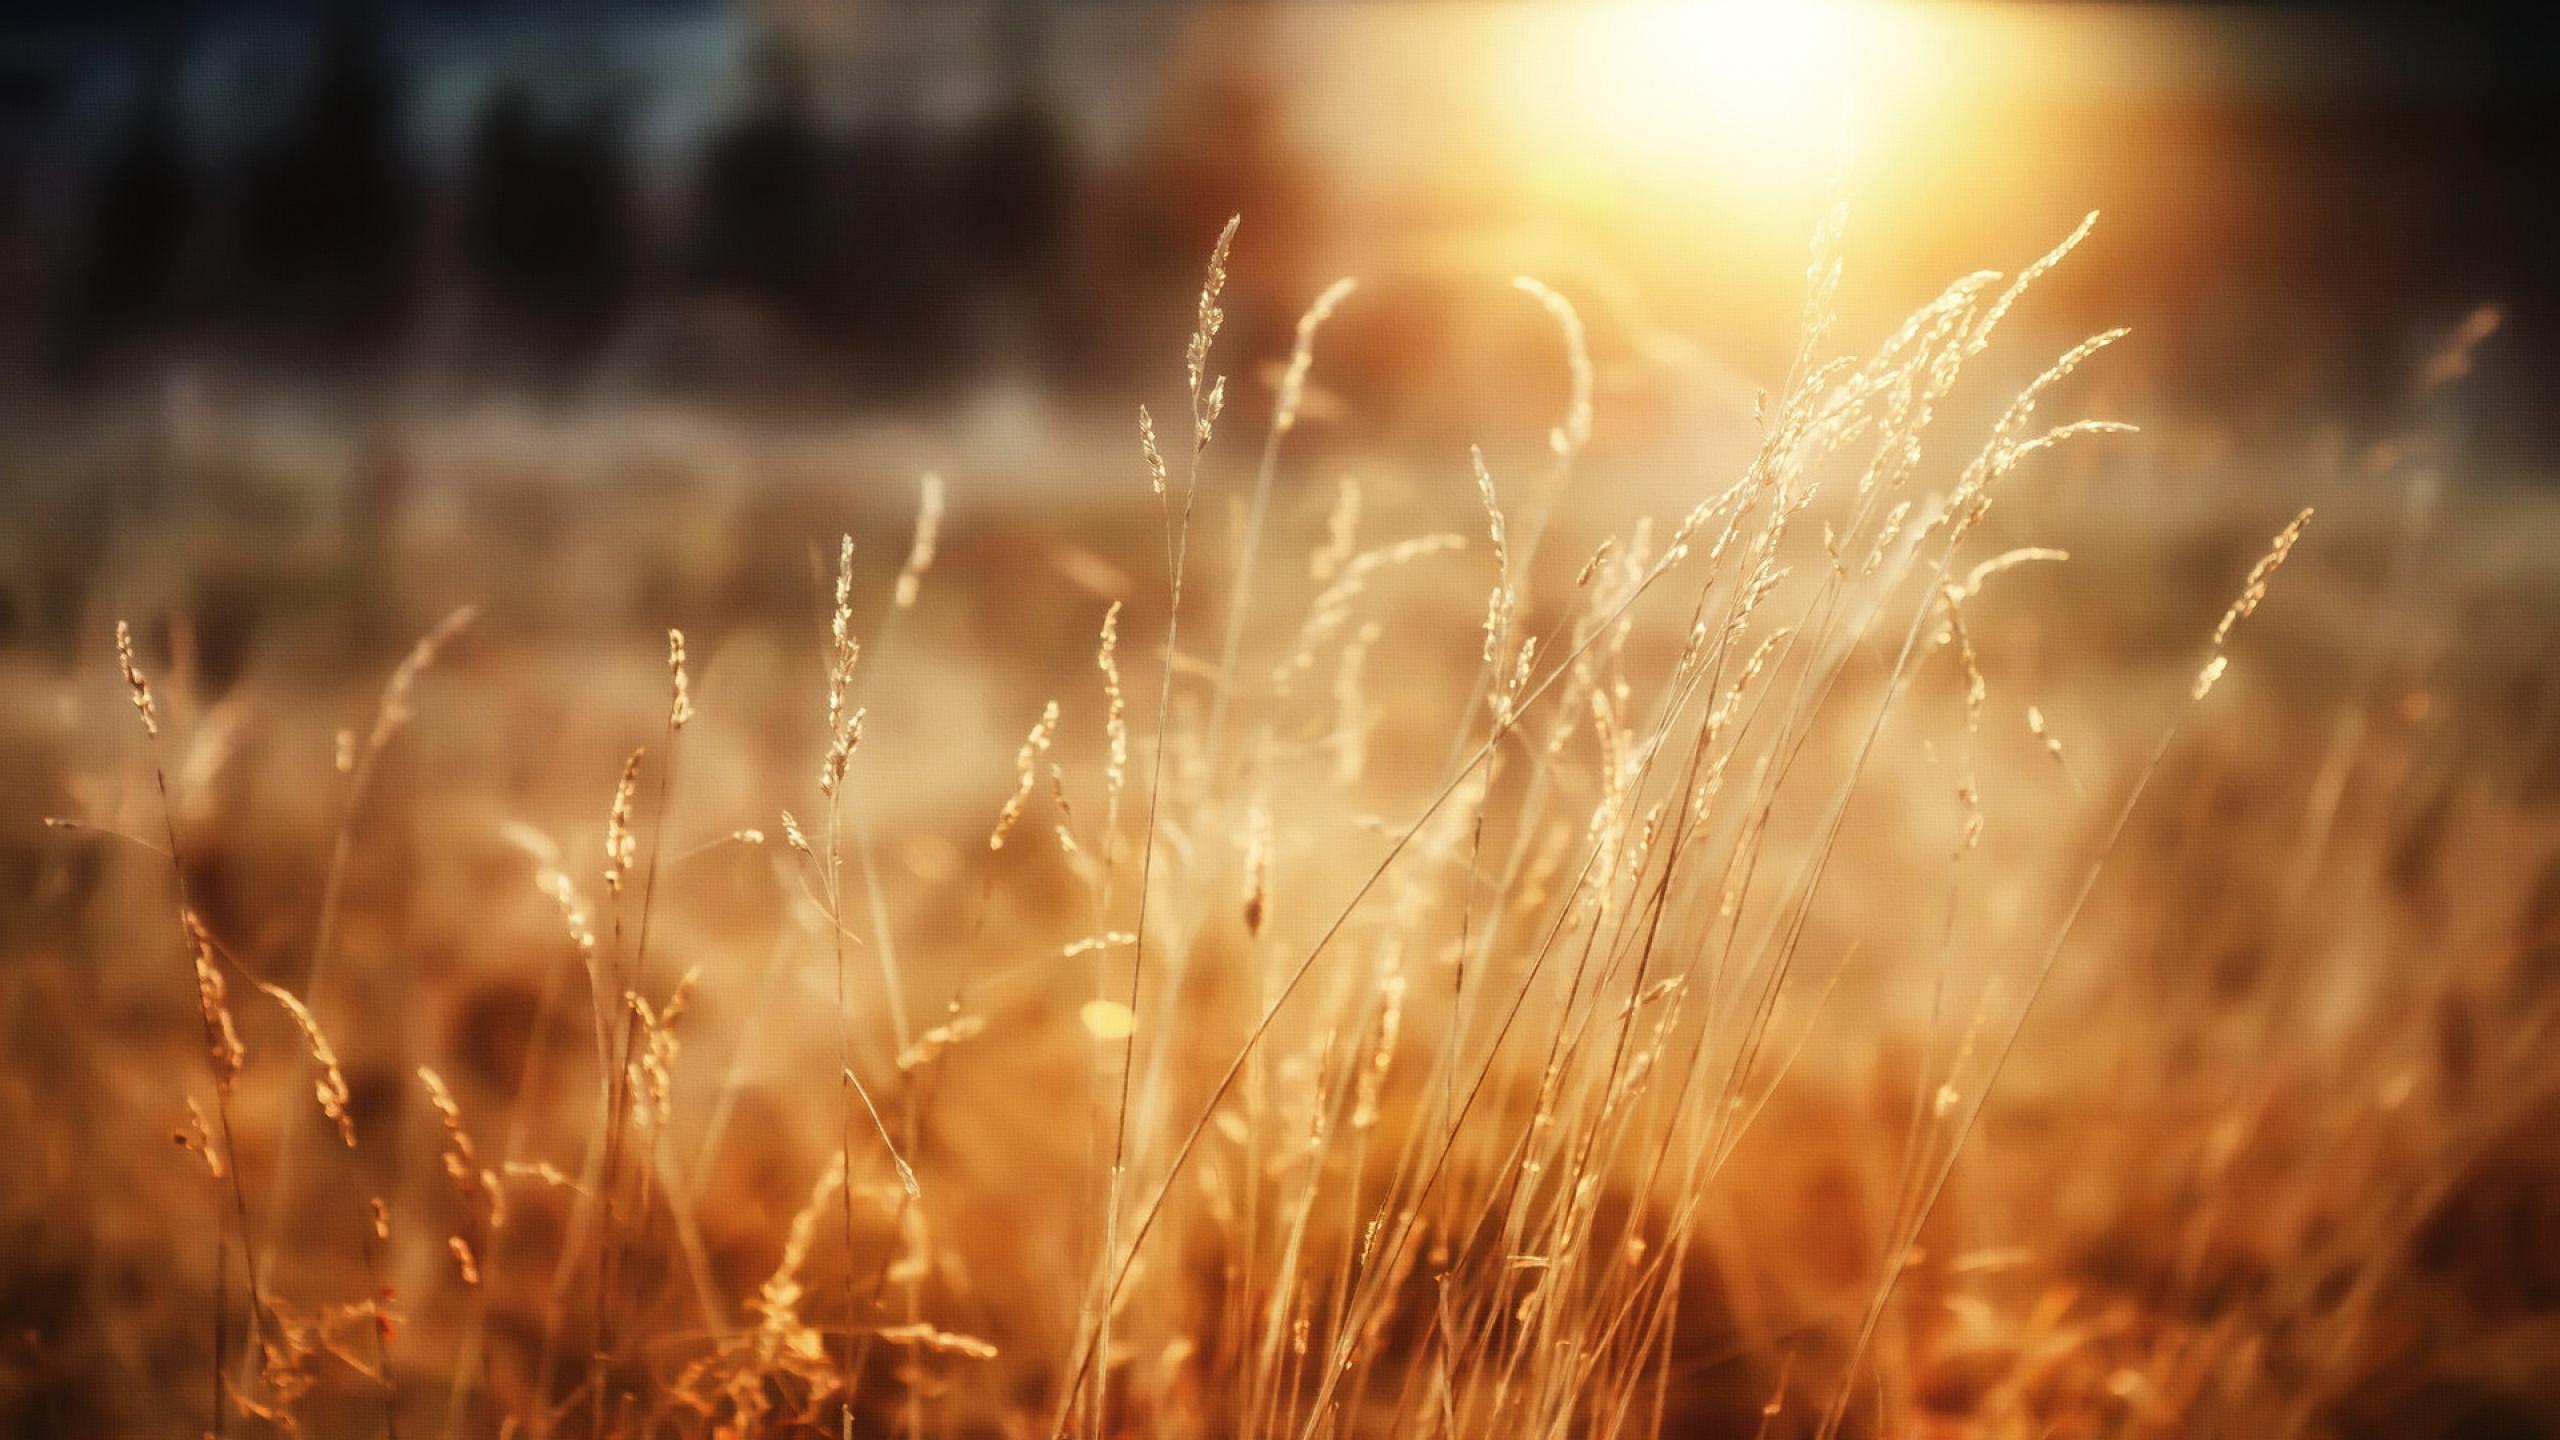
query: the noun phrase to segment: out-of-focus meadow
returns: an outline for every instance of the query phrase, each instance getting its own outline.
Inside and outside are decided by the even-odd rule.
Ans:
[[[530,15],[372,5],[43,14],[2,42],[0,596],[0,1428],[29,1435],[1473,1435],[2526,1437],[2560,1433],[2560,613],[2544,76],[2452,23],[2197,7],[1610,4],[1587,6],[611,6]]]

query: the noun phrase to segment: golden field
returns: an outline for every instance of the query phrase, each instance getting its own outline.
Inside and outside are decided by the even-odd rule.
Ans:
[[[2550,1056],[2560,938],[2550,497],[2444,475],[2428,399],[2462,384],[2487,316],[2409,373],[2403,431],[2235,482],[2203,433],[2132,432],[2089,402],[2142,338],[2047,341],[2034,282],[2072,257],[2010,257],[1869,332],[1835,322],[1836,236],[1816,237],[1800,352],[1727,427],[1612,440],[1620,397],[1686,382],[1536,283],[1486,294],[1530,327],[1503,445],[1364,433],[1328,365],[1325,327],[1369,292],[1326,292],[1269,370],[1221,348],[1222,287],[1258,265],[1248,216],[1142,397],[1042,416],[1005,448],[872,426],[757,426],[675,407],[413,412],[361,429],[183,391],[53,445],[10,538],[0,1012],[6,1031],[0,1404],[25,1434],[942,1435],[2529,1436],[2560,1422],[2560,1073]]]

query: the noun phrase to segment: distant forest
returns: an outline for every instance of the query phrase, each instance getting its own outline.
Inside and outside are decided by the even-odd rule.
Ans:
[[[76,171],[39,264],[38,373],[45,382],[77,391],[131,377],[138,361],[204,355],[280,369],[363,373],[419,365],[517,383],[569,382],[605,368],[639,384],[756,386],[780,374],[890,392],[936,387],[983,365],[992,350],[1064,380],[1093,373],[1097,357],[1074,349],[1093,311],[1116,289],[1195,262],[1220,211],[1252,193],[1271,222],[1288,216],[1289,168],[1245,95],[1222,105],[1219,174],[1180,215],[1146,212],[1078,144],[1067,105],[1016,64],[989,103],[961,121],[935,124],[893,113],[849,126],[822,118],[810,58],[768,35],[750,46],[738,98],[695,141],[673,211],[655,205],[634,136],[634,97],[500,73],[482,92],[458,157],[433,176],[406,137],[411,86],[375,8],[354,0],[328,6],[280,117],[247,143],[211,155],[190,142],[179,96],[183,48],[165,42],[138,59],[129,94]]]

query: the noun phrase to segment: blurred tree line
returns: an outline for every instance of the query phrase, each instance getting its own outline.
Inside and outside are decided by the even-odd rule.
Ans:
[[[213,152],[191,144],[181,84],[184,37],[164,36],[134,66],[135,82],[70,194],[41,329],[45,370],[73,387],[113,378],[137,356],[208,347],[288,366],[442,365],[519,381],[576,377],[642,350],[694,351],[673,312],[745,316],[755,344],[799,358],[815,347],[862,381],[911,388],[954,378],[993,347],[1072,377],[1091,358],[1073,355],[1073,328],[1090,308],[1070,240],[1079,206],[1096,189],[1058,101],[1025,64],[1005,64],[995,101],[960,123],[932,126],[895,108],[852,126],[824,116],[810,58],[771,34],[750,44],[740,100],[692,141],[679,186],[655,185],[635,138],[640,96],[500,75],[481,94],[461,145],[441,174],[417,153],[406,128],[411,86],[375,8],[361,0],[329,5],[289,97],[252,141]],[[1256,136],[1223,138],[1241,171],[1262,151]],[[1185,237],[1161,248],[1187,257],[1198,247]]]

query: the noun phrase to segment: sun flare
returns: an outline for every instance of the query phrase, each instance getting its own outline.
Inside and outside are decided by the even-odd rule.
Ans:
[[[1858,31],[1845,0],[1808,0],[1787,5],[1750,0],[1630,0],[1594,15],[1577,69],[1589,83],[1594,121],[1619,142],[1639,148],[1657,144],[1787,150],[1818,139],[1850,97],[1855,78]]]

